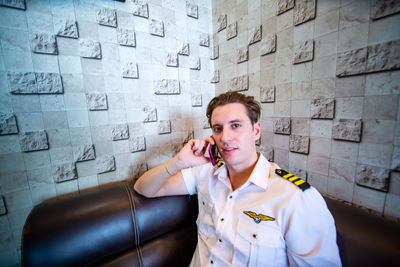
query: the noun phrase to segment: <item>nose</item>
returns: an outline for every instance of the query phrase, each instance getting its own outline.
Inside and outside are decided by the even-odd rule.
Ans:
[[[225,143],[230,143],[228,142],[232,140],[232,132],[228,127],[224,127],[221,133],[221,141]]]

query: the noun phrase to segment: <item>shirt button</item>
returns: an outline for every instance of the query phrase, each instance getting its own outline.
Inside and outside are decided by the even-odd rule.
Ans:
[[[212,260],[209,261],[211,262],[209,263],[214,264],[214,261]]]
[[[229,196],[230,199],[232,199],[232,196]]]
[[[221,218],[220,221],[223,222],[224,220],[224,218]]]
[[[257,238],[257,235],[255,234],[253,234],[253,238],[257,239],[255,238]]]
[[[222,243],[222,239],[218,239],[219,242]]]

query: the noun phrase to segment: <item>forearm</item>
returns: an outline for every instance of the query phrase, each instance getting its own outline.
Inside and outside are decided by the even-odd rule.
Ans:
[[[137,181],[134,186],[135,191],[147,197],[154,197],[157,192],[161,189],[168,179],[180,171],[185,168],[184,163],[174,156],[173,158],[169,160],[165,163],[151,169],[142,175]]]

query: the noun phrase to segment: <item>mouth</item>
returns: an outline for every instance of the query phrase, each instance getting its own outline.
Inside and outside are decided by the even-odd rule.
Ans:
[[[224,147],[221,149],[223,153],[229,154],[237,150],[239,148],[235,147]]]

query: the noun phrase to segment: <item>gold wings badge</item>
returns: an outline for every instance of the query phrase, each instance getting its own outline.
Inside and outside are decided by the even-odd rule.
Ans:
[[[250,211],[243,211],[243,213],[247,215],[254,220],[254,222],[258,224],[262,221],[275,221],[275,218],[266,215],[260,214],[258,214],[254,212]]]

